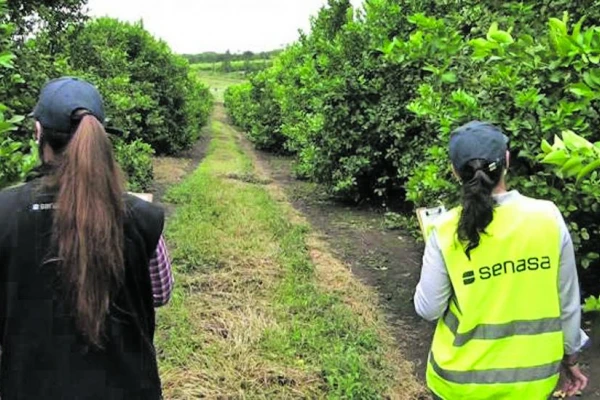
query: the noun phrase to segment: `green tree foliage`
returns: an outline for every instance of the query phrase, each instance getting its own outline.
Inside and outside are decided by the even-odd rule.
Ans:
[[[459,191],[452,178],[447,152],[447,143],[452,129],[472,119],[488,120],[502,127],[510,137],[513,156],[510,181],[525,194],[555,200],[567,218],[584,268],[597,262],[593,237],[599,237],[598,215],[591,205],[597,196],[582,196],[574,187],[575,183],[559,180],[539,164],[536,155],[541,138],[549,139],[564,130],[571,130],[592,141],[600,140],[596,127],[600,122],[598,102],[600,58],[600,4],[587,1],[555,1],[542,4],[536,1],[447,1],[371,0],[366,2],[363,10],[353,10],[345,0],[331,0],[312,23],[311,35],[304,35],[275,60],[272,68],[255,76],[249,85],[231,88],[227,96],[227,104],[235,121],[248,131],[250,138],[263,148],[296,153],[298,172],[303,176],[326,184],[332,193],[356,200],[399,198],[415,206],[430,205],[442,201],[449,205],[457,201]]]
[[[154,151],[150,145],[138,139],[128,144],[122,140],[116,139],[114,142],[115,155],[122,170],[128,179],[128,190],[135,192],[144,192],[149,189],[154,177],[152,160],[151,158],[154,153]]]
[[[33,108],[42,85],[50,79],[65,75],[78,76],[89,80],[99,88],[105,99],[109,124],[124,130],[124,136],[113,138],[117,157],[129,179],[130,190],[147,190],[152,182],[152,153],[171,154],[190,147],[198,137],[201,127],[206,123],[213,101],[207,86],[200,83],[184,58],[173,54],[165,43],[154,39],[140,24],[129,24],[106,18],[90,21],[84,16],[84,0],[22,1],[15,0],[1,3],[7,7],[2,17],[0,65],[3,69],[0,75],[0,123],[0,188],[23,178],[36,162],[35,144],[30,140],[33,134],[31,121],[17,116],[28,114]]]
[[[87,2],[87,0],[8,0],[7,5],[7,9],[9,20],[15,27],[14,36],[21,44],[25,41],[28,35],[41,32],[49,32],[53,34],[47,38],[51,41],[57,40],[62,32],[64,32],[74,24],[82,23],[86,18],[83,7]]]
[[[106,98],[108,113],[113,119],[112,123],[126,131],[126,140],[141,139],[150,145],[159,154],[172,154],[190,147],[198,138],[200,127],[206,123],[212,103],[208,88],[201,84],[192,73],[186,60],[173,54],[167,44],[152,37],[140,24],[131,24],[108,18],[102,18],[89,22],[82,31],[72,38],[69,53],[71,67],[76,71],[81,71],[98,86]]]
[[[204,63],[209,63],[213,64],[222,62],[228,56],[231,62],[262,60],[266,60],[271,59],[279,55],[283,50],[272,50],[274,51],[258,52],[245,51],[241,53],[232,53],[228,52],[226,53],[208,52],[197,54],[184,54],[183,57],[187,59],[191,64]]]
[[[255,73],[271,67],[273,63],[271,59],[255,59],[257,60],[233,61],[228,63],[224,62],[206,63],[201,63],[191,64],[191,68],[196,71],[202,71],[228,73],[239,73],[246,75]]]
[[[543,153],[540,157],[543,163],[552,166],[559,177],[563,179],[576,179],[577,187],[581,201],[578,206],[597,215],[599,209],[598,202],[600,195],[600,177],[598,171],[600,167],[600,141],[594,144],[571,131],[564,131],[561,138],[556,135],[553,146],[546,140],[541,141]],[[600,297],[592,296],[586,299],[583,309],[587,312],[600,312]],[[593,252],[588,255],[587,260],[591,259],[596,260],[600,258],[600,254]]]
[[[8,47],[15,56],[13,74],[0,74],[0,101],[16,114],[27,115],[32,109],[35,103],[39,88],[49,79],[59,76],[67,63],[65,51],[68,41],[68,33],[73,32],[80,28],[86,19],[83,10],[86,0],[53,0],[49,1],[33,0],[8,0],[6,10],[3,14],[13,27]],[[27,141],[31,134],[31,125],[24,121],[17,125],[11,136]]]
[[[28,152],[26,146],[21,142],[11,138],[10,133],[17,129],[17,124],[21,122],[24,118],[22,116],[16,115],[4,104],[0,103],[0,188],[13,183],[24,177],[37,164],[37,158],[34,152]],[[7,7],[6,0],[0,0],[0,67],[2,76],[8,81],[19,81],[18,77],[14,70],[14,62],[15,56],[11,51],[13,27],[6,18]]]
[[[253,84],[244,84],[231,90],[226,91],[225,96],[225,104],[242,103],[249,107],[242,107],[236,112],[232,114],[235,123],[244,128],[248,134],[249,138],[253,141],[257,148],[277,152],[282,152],[285,139],[281,133],[279,122],[281,120],[279,104],[276,101],[273,94],[267,92],[273,88],[266,84],[267,80],[264,76],[273,73],[269,70],[258,73],[256,77],[251,80]]]

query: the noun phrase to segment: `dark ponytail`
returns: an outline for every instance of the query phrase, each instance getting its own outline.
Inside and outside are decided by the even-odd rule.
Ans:
[[[496,204],[492,196],[493,189],[499,184],[504,172],[502,165],[498,165],[494,168],[490,170],[488,161],[478,159],[470,161],[463,169],[457,172],[463,183],[462,188],[462,209],[457,231],[459,240],[463,243],[465,249],[465,253],[469,259],[472,250],[478,247],[480,240],[480,236],[493,220],[493,212]]]
[[[125,212],[123,198],[124,187],[121,172],[114,158],[111,143],[102,125],[94,116],[83,113],[74,133],[68,134],[44,130],[42,144],[47,143],[55,152],[53,173],[48,177],[47,184],[56,187],[58,191],[55,203],[53,237],[64,282],[72,304],[76,323],[81,333],[91,345],[102,348],[105,326],[111,300],[122,283],[124,275],[124,235],[123,228]]]

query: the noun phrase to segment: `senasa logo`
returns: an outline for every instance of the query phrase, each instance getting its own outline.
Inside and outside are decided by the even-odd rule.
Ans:
[[[475,272],[473,271],[468,271],[463,274],[463,281],[465,285],[469,285],[474,283],[476,279],[475,276]]]
[[[485,266],[478,269],[476,275],[475,271],[466,271],[462,276],[464,285],[472,285],[477,279],[478,276],[480,280],[487,280],[509,274],[517,274],[529,271],[533,271],[548,270],[552,268],[550,257],[546,256],[542,257],[532,257],[525,259],[520,259],[516,261],[505,261],[501,263],[497,263],[491,266]]]

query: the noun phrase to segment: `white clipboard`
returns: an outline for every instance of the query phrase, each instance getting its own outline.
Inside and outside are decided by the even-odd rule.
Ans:
[[[137,193],[129,192],[129,194],[137,197],[147,202],[153,203],[153,194],[149,193]]]
[[[423,237],[426,241],[435,221],[446,212],[446,208],[442,205],[439,206],[428,208],[424,207],[416,209],[416,212],[419,223]]]

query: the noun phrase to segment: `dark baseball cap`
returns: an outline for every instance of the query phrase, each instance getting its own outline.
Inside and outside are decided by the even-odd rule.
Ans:
[[[98,90],[91,83],[75,77],[64,77],[52,80],[45,84],[41,91],[39,99],[31,115],[45,128],[64,133],[71,133],[78,124],[75,112],[79,110],[87,110],[86,114],[90,114],[97,118],[101,124],[105,125],[105,112],[102,98]],[[110,133],[120,133],[119,130],[105,127],[106,131]]]
[[[491,165],[504,165],[506,158],[506,152],[508,148],[509,138],[497,127],[488,122],[472,121],[460,127],[453,131],[450,140],[450,158],[453,165],[457,170],[461,170],[466,164],[472,160],[477,159],[488,161]]]

